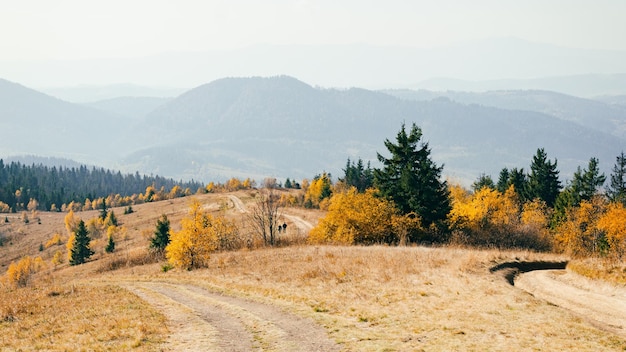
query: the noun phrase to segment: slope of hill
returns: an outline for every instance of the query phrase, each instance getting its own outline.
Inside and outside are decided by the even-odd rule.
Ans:
[[[84,105],[112,113],[117,114],[134,119],[138,119],[162,105],[170,101],[173,98],[151,97],[118,97],[109,99],[96,101],[91,103],[85,103]]]
[[[539,112],[579,124],[585,127],[614,135],[621,138],[626,138],[626,106],[605,103],[600,101],[581,98],[549,91],[527,90],[489,91],[480,93],[455,91],[446,91],[440,92],[421,90],[385,90],[384,92],[400,98],[421,101],[431,100],[441,96],[462,104],[475,104],[509,110],[519,110]]]
[[[121,147],[119,141],[123,140],[120,132],[121,126],[126,126],[126,120],[122,117],[91,108],[77,105],[60,100],[15,83],[0,79],[0,130],[9,132],[4,133],[0,142],[0,153],[5,155],[26,154],[61,157],[75,160],[91,164],[96,164],[109,159],[120,151]]]
[[[229,172],[240,171],[286,177],[309,177],[324,170],[339,175],[348,157],[375,161],[377,152],[385,153],[383,142],[386,138],[393,139],[403,122],[407,124],[416,123],[423,129],[425,141],[430,142],[435,160],[446,165],[445,174],[472,181],[481,171],[496,175],[503,166],[526,167],[537,148],[544,147],[551,158],[557,158],[564,175],[571,174],[578,165],[585,165],[590,157],[599,157],[606,171],[624,144],[623,139],[605,132],[586,128],[574,122],[532,111],[508,110],[476,105],[465,105],[446,99],[430,101],[410,101],[396,98],[383,93],[354,88],[346,90],[317,89],[290,77],[269,78],[231,78],[215,81],[192,90],[147,115],[141,127],[145,136],[162,136],[159,140],[147,139],[142,143],[148,147],[124,158],[123,163],[140,166],[146,170],[162,171],[174,158],[178,169],[193,175],[209,163],[227,166]],[[164,144],[169,152],[162,154]]]
[[[75,266],[53,261],[57,253],[66,254],[67,231],[64,222],[65,213],[40,212],[41,223],[24,224],[17,214],[8,214],[9,223],[0,222],[0,233],[7,235],[6,245],[0,247],[0,275],[23,256],[40,257],[46,266],[32,275],[26,287],[17,289],[1,286],[3,295],[0,301],[0,350],[30,350],[34,345],[50,350],[218,350],[268,349],[281,351],[302,350],[340,350],[363,351],[391,349],[402,351],[429,350],[510,350],[511,346],[524,346],[528,349],[582,351],[622,351],[626,345],[623,326],[606,326],[584,312],[580,318],[568,310],[540,299],[506,283],[504,279],[489,272],[494,265],[536,261],[562,262],[568,258],[562,255],[524,251],[482,250],[455,247],[331,246],[292,246],[212,253],[207,269],[163,271],[164,261],[148,254],[149,239],[161,214],[166,214],[174,231],[180,230],[181,220],[187,215],[190,196],[166,201],[136,205],[134,213],[123,215],[121,209],[114,209],[124,231],[115,235],[116,247],[114,253],[105,253],[106,234],[92,235],[91,247],[95,253],[86,264]],[[245,227],[244,214],[229,199],[239,197],[244,206],[251,206],[257,200],[248,192],[208,194],[193,197],[215,216],[227,216]],[[321,214],[319,210],[289,209],[314,224]],[[98,210],[74,214],[87,222],[99,216]],[[617,293],[610,301],[623,303],[622,291],[603,291],[606,296]],[[287,218],[289,233],[290,237],[298,226]],[[614,313],[618,310],[600,305],[599,309]],[[55,233],[60,234],[61,241],[50,241]],[[322,332],[308,334],[307,328]],[[574,286],[580,283],[578,279],[569,283]],[[238,343],[226,344],[234,338]],[[572,275],[558,272],[561,277]],[[296,334],[290,329],[303,330]]]
[[[385,153],[384,139],[394,139],[401,125],[415,123],[423,129],[424,141],[429,142],[435,162],[445,164],[444,173],[468,183],[484,172],[496,176],[502,167],[527,167],[537,148],[544,147],[550,158],[557,158],[562,175],[566,178],[580,165],[586,165],[590,157],[599,157],[602,171],[608,173],[615,159],[624,147],[622,108],[550,93],[538,92],[511,95],[499,93],[484,99],[507,109],[474,104],[468,105],[445,98],[423,101],[401,99],[384,93],[355,88],[343,90],[315,88],[287,75],[269,78],[225,78],[197,87],[163,104],[141,118],[129,110],[138,107],[116,105],[125,116],[65,102],[7,81],[0,81],[0,128],[11,132],[0,140],[0,153],[5,155],[28,154],[62,157],[132,173],[156,174],[177,179],[223,180],[233,176],[260,179],[267,176],[297,178],[310,178],[324,170],[340,177],[347,158],[376,162],[376,152]],[[466,94],[454,98],[468,102],[483,97]],[[518,110],[527,106],[538,112]]]
[[[626,73],[619,73],[617,74],[589,74],[569,75],[528,79],[502,79],[478,81],[474,81],[449,78],[432,78],[421,82],[410,87],[414,89],[423,89],[439,91],[451,90],[456,91],[487,92],[486,91],[519,89],[528,90],[542,90],[553,91],[580,97],[593,97],[601,95],[621,95],[625,94],[626,78]],[[564,61],[568,59],[563,57]]]

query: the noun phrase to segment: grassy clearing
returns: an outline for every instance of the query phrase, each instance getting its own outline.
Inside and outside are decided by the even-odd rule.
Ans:
[[[5,351],[35,350],[56,351],[92,351],[96,350],[111,351],[127,350],[142,351],[155,351],[165,339],[167,333],[162,316],[137,297],[116,286],[82,285],[71,286],[43,285],[17,289],[2,289],[0,308],[0,350]]]
[[[453,248],[395,247],[347,247],[306,246],[215,254],[209,269],[190,272],[174,271],[163,274],[156,265],[133,269],[136,273],[126,279],[160,280],[190,283],[229,293],[267,301],[301,315],[312,317],[327,329],[332,337],[348,351],[467,350],[579,350],[625,350],[626,341],[596,329],[564,310],[535,299],[530,295],[508,285],[501,277],[488,273],[491,266],[509,260],[564,260],[561,256],[523,252],[510,252]],[[119,280],[124,271],[108,278]]]

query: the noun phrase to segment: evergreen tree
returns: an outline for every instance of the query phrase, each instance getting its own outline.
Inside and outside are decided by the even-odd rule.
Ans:
[[[479,175],[478,179],[472,184],[472,188],[474,192],[477,192],[486,187],[492,189],[496,189],[496,185],[495,185],[491,176],[487,175],[483,173],[483,174]]]
[[[105,199],[103,198],[101,203],[100,212],[99,218],[104,221],[107,217],[108,215],[106,203]]]
[[[450,209],[449,190],[445,181],[440,181],[443,166],[439,167],[430,159],[430,150],[427,143],[419,144],[423,133],[420,128],[413,124],[407,136],[404,123],[401,129],[397,135],[395,144],[387,139],[384,144],[391,154],[389,160],[377,153],[379,161],[383,164],[383,169],[374,169],[374,181],[379,190],[381,195],[389,199],[393,200],[403,214],[407,214],[413,212],[419,215],[426,229],[435,224],[441,230]]]
[[[509,184],[509,180],[510,174],[509,170],[505,167],[500,171],[498,181],[496,185],[496,190],[497,190],[502,193],[503,193],[507,190],[510,185]]]
[[[600,174],[598,158],[591,158],[587,169],[581,169],[579,166],[574,174],[570,187],[574,202],[574,205],[578,205],[582,200],[589,200],[598,192],[599,188],[603,186],[606,179],[605,174]]]
[[[368,161],[367,167],[364,167],[363,160],[359,158],[356,164],[349,159],[347,160],[346,167],[344,170],[345,176],[341,181],[345,182],[347,187],[355,187],[358,191],[362,193],[367,189],[373,187],[373,172]]]
[[[626,156],[623,151],[617,158],[616,163],[613,168],[612,173],[610,177],[610,184],[606,191],[607,191],[607,195],[611,201],[616,202],[620,202],[626,206]]]
[[[115,244],[114,239],[112,234],[108,236],[108,240],[105,250],[106,253],[110,253],[114,252],[115,248]]]
[[[156,229],[150,243],[150,248],[162,253],[170,242],[170,222],[166,215],[164,214],[157,220]]]
[[[78,224],[77,229],[75,233],[74,242],[72,247],[70,251],[70,265],[77,265],[85,263],[87,259],[95,253],[90,249],[90,239],[89,234],[82,219]]]
[[[290,189],[292,188],[292,184],[290,179],[288,177],[285,181],[284,186],[284,188]]]
[[[535,199],[543,200],[549,207],[553,207],[561,189],[561,184],[558,178],[559,172],[557,168],[557,159],[553,162],[549,161],[546,153],[543,148],[539,148],[531,164],[531,174],[529,175],[528,186],[528,196],[530,200]]]
[[[113,210],[111,210],[107,217],[107,221],[109,226],[118,226],[118,221],[116,216],[115,215]]]

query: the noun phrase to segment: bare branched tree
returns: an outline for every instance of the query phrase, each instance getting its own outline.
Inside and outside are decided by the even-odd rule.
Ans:
[[[277,244],[278,236],[277,236],[279,224],[278,220],[282,216],[281,211],[282,207],[279,194],[272,188],[266,188],[260,191],[260,197],[249,213],[249,217],[257,234],[263,239],[265,245],[273,246]]]

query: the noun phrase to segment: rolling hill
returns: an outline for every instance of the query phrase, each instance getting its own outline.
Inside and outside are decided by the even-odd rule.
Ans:
[[[148,105],[130,103],[124,107],[124,99],[114,102],[115,113],[68,103],[8,81],[0,81],[0,123],[3,130],[15,131],[0,140],[0,153],[5,155],[24,154],[64,157],[123,171],[156,174],[177,179],[222,180],[233,176],[260,179],[267,177],[310,178],[324,170],[340,177],[347,158],[362,158],[376,166],[376,152],[385,154],[384,139],[393,139],[403,123],[408,125],[415,123],[423,129],[423,140],[429,143],[435,162],[445,165],[444,174],[468,184],[482,172],[496,176],[502,167],[527,167],[537,148],[544,147],[551,159],[557,158],[561,175],[567,179],[578,166],[585,166],[590,157],[599,157],[602,171],[609,173],[616,156],[624,149],[624,109],[618,106],[547,92],[493,92],[486,94],[450,93],[442,97],[412,98],[392,96],[386,93],[356,88],[346,89],[325,89],[313,87],[287,75],[267,78],[225,78],[196,87],[171,100],[154,104],[156,108],[144,115]]]

